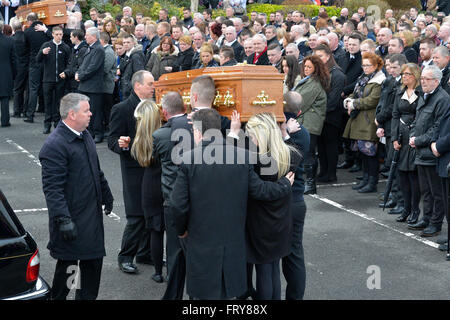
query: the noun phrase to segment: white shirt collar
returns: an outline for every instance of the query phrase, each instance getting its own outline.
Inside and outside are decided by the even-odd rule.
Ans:
[[[406,89],[402,97],[401,98],[401,99],[406,100],[411,104],[418,99],[418,96],[415,94],[414,90],[411,96],[408,96],[407,91]]]
[[[236,38],[234,41],[230,42],[225,41],[225,45],[230,46],[231,46],[236,42]]]
[[[57,43],[53,40],[52,40],[54,44],[58,46],[62,44],[62,40],[60,43]]]
[[[79,132],[75,130],[65,123],[63,119],[62,121],[65,126],[66,124],[66,127],[78,136],[81,136],[81,132]]]

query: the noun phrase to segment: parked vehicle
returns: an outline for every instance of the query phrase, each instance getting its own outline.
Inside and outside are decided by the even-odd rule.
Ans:
[[[0,300],[29,300],[33,299],[46,300],[50,298],[50,288],[43,278],[39,276],[39,269],[40,265],[39,252],[37,245],[31,234],[26,231],[7,201],[7,200],[0,188]]]

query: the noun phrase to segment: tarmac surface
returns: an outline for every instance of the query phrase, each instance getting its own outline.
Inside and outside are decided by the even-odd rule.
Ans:
[[[395,222],[396,215],[390,215],[378,208],[378,194],[384,190],[385,182],[379,182],[377,193],[359,194],[351,188],[357,175],[346,170],[338,170],[338,183],[331,185],[320,185],[316,196],[305,196],[307,208],[303,242],[307,272],[305,300],[367,300],[416,299],[435,300],[448,299],[450,263],[445,260],[446,253],[438,250],[436,240],[448,234],[446,219],[440,236],[429,238],[421,238],[418,231],[408,230],[406,223]],[[33,124],[24,123],[22,119],[11,118],[11,128],[0,128],[0,186],[25,228],[33,235],[40,249],[40,274],[51,284],[56,261],[50,257],[47,247],[48,237],[48,214],[41,181],[41,168],[37,156],[47,136],[43,134],[43,114],[37,113]],[[113,217],[104,217],[106,250],[108,255],[104,258],[99,300],[160,300],[167,285],[154,282],[151,277],[154,271],[153,266],[139,264],[140,273],[136,275],[123,274],[118,268],[117,256],[121,243],[122,233],[126,222],[124,210],[119,156],[107,149],[107,142],[96,145],[101,165],[115,198]],[[282,276],[282,290],[284,299],[285,280]],[[69,298],[74,296],[72,291]]]

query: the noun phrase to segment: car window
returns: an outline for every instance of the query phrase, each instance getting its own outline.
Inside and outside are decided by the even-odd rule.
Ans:
[[[0,239],[3,239],[12,238],[20,236],[20,233],[17,227],[14,222],[11,218],[2,201],[0,201]]]

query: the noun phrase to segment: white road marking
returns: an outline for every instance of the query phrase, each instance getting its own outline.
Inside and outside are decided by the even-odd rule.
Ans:
[[[17,149],[22,153],[24,154],[29,158],[36,164],[40,167],[42,167],[40,161],[33,155],[28,151],[21,146],[17,144],[17,143],[10,139],[6,139],[6,142],[11,145],[15,147]]]
[[[48,211],[48,208],[33,208],[31,209],[22,209],[14,210],[14,213],[19,214],[23,213],[38,212]],[[120,217],[113,212],[111,212],[107,217],[115,221],[120,222]]]
[[[357,216],[374,223],[380,226],[401,234],[408,237],[418,241],[426,245],[430,246],[434,248],[438,248],[439,244],[429,240],[427,240],[415,234],[409,232],[405,232],[392,227],[388,225],[378,221],[374,218],[371,217],[356,210],[347,208],[344,206],[336,202],[316,194],[314,195],[308,195],[311,197],[326,203],[339,209],[347,212]]]

